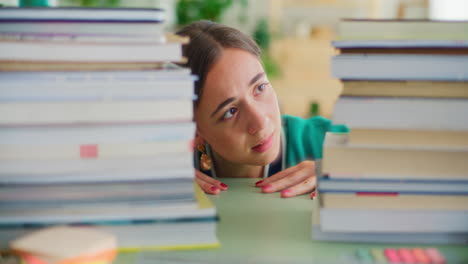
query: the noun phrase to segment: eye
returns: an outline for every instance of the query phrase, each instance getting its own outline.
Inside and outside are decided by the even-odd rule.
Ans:
[[[264,83],[262,84],[261,84],[255,88],[254,93],[256,95],[261,94],[259,93],[263,93],[266,88],[266,85],[268,84]]]
[[[235,107],[230,107],[224,114],[221,119],[223,120],[227,120],[231,118],[236,113],[238,109]]]

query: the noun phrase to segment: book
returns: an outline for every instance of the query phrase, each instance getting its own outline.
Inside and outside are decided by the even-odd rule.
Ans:
[[[382,233],[391,232],[410,232],[415,233],[419,232],[448,233],[468,233],[468,210],[432,210],[428,209],[416,210],[394,209],[339,209],[323,208],[320,208],[320,226],[323,231],[344,232],[362,232],[371,233],[378,232]]]
[[[451,47],[409,47],[393,48],[371,47],[359,48],[361,47],[354,47],[352,48],[340,48],[340,54],[357,54],[364,55],[362,54],[372,55],[376,54],[385,55],[414,55],[418,54],[425,55],[468,55],[468,48],[464,48],[458,47],[457,48]]]
[[[468,40],[468,36],[466,33],[468,30],[468,23],[465,21],[451,21],[431,20],[409,19],[396,20],[378,19],[369,20],[365,19],[343,19],[338,25],[338,39],[341,40],[451,40],[455,40],[459,41]]]
[[[71,223],[79,224],[94,223],[99,223],[104,224],[111,221],[125,223],[143,221],[157,222],[186,221],[197,219],[213,220],[215,217],[213,208],[207,209],[199,209],[195,201],[186,201],[166,203],[142,202],[133,202],[129,201],[112,204],[106,203],[97,203],[82,205],[72,204],[65,206],[60,205],[44,207],[40,206],[36,208],[28,208],[23,211],[21,207],[15,208],[0,208],[0,226],[5,227],[9,225],[43,225]]]
[[[332,46],[339,49],[354,48],[417,48],[468,48],[468,39],[464,40],[450,39],[445,40],[423,39],[424,40],[416,39],[398,39],[394,40],[386,39],[380,39],[377,35],[375,39],[349,40],[340,40],[332,41]]]
[[[53,161],[76,159],[91,159],[112,158],[135,157],[153,156],[177,153],[182,153],[190,151],[192,147],[192,142],[188,140],[176,140],[170,141],[159,141],[135,143],[113,143],[69,144],[33,144],[29,145],[23,144],[22,145],[4,144],[0,145],[0,160],[55,160]]]
[[[132,71],[139,70],[143,71],[148,70],[156,70],[164,68],[166,62],[90,62],[61,62],[39,61],[0,61],[0,72],[14,72],[27,71],[31,72],[40,71],[71,71],[69,72],[78,71],[128,71]]]
[[[138,157],[125,157],[113,158],[89,159],[53,160],[0,160],[0,182],[3,178],[7,179],[15,175],[18,177],[37,177],[42,176],[51,177],[54,175],[73,175],[89,173],[94,174],[100,173],[105,174],[106,172],[111,173],[123,172],[137,169],[143,171],[152,169],[182,168],[193,167],[193,156],[191,152],[187,151],[183,153],[169,153],[166,155],[158,155]]]
[[[455,180],[435,179],[431,180],[399,179],[380,179],[376,177],[374,178],[350,178],[345,176],[343,177],[338,174],[326,177],[319,177],[318,181],[318,185],[321,193],[324,194],[328,192],[335,193],[376,193],[403,194],[438,195],[468,195],[468,180]]]
[[[157,40],[158,43],[165,38],[164,27],[163,23],[151,21],[110,21],[88,20],[84,21],[68,20],[51,21],[42,19],[33,21],[22,19],[11,21],[0,20],[0,35],[7,36],[20,36],[21,39],[32,35],[30,34],[56,36],[66,36],[67,38],[71,36],[80,38],[84,40],[88,37],[111,38],[120,37],[125,38],[148,39],[148,38]],[[87,12],[91,11],[88,8]]]
[[[211,221],[187,221],[160,223],[139,223],[107,225],[83,225],[86,227],[96,228],[102,231],[108,232],[117,237],[119,252],[128,252],[150,250],[181,250],[218,248],[220,244],[216,236],[216,220]],[[0,246],[4,247],[8,247],[8,242],[22,235],[38,230],[38,227],[28,227],[20,227],[0,228]]]
[[[332,116],[332,120],[337,123],[345,124],[351,128],[382,129],[428,130],[468,131],[468,100],[464,99],[432,98],[405,98],[357,97],[343,96],[337,99]]]
[[[468,148],[435,147],[413,146],[402,147],[398,146],[368,145],[346,144],[347,134],[339,134],[327,133],[323,149],[322,170],[324,174],[329,174],[331,178],[335,175],[340,175],[340,177],[359,178],[398,179],[429,179],[464,180],[468,179],[468,165],[465,160],[468,160]]]
[[[0,125],[25,125],[66,124],[128,123],[168,121],[191,121],[193,117],[192,99],[143,100],[80,101],[36,102],[16,102],[0,103]]]
[[[322,204],[322,208],[339,209],[347,209],[386,210],[442,210],[468,210],[468,192],[462,195],[447,195],[403,194],[396,192],[383,193],[381,192],[326,192],[322,191],[321,198]]]
[[[441,98],[468,98],[468,82],[456,82],[408,81],[362,81],[358,80],[354,81],[343,80],[342,82],[343,86],[342,96],[383,97],[418,97]]]
[[[94,43],[134,43],[165,43],[168,39],[164,33],[155,34],[157,33],[145,35],[140,35],[114,34],[104,33],[106,34],[74,33],[37,32],[0,32],[0,41],[32,41],[57,42],[63,42]]]
[[[72,184],[66,183],[18,184],[4,184],[0,185],[0,196],[2,201],[0,208],[21,208],[25,210],[42,207],[43,208],[62,206],[87,205],[93,205],[98,203],[112,205],[118,203],[132,203],[151,202],[155,204],[165,203],[184,202],[194,200],[193,185],[193,178],[173,178],[169,177],[165,179],[139,180],[133,180],[106,182],[76,182]]]
[[[137,43],[118,43],[120,42],[106,43],[80,42],[75,41],[25,41],[0,41],[0,49],[3,51],[0,55],[0,61],[6,62],[13,61],[26,61],[81,62],[167,62],[165,61],[179,62],[183,61],[182,54],[181,42],[173,42],[159,43],[155,42]],[[54,57],[49,55],[54,53]]]
[[[332,58],[332,76],[338,78],[348,80],[421,80],[454,81],[468,81],[468,69],[466,66],[468,63],[468,56],[464,55],[412,54],[340,54]]]
[[[143,99],[147,100],[154,99],[175,99],[179,98],[194,99],[193,89],[196,78],[183,68],[172,68],[168,67],[155,71],[128,71],[64,72],[6,72],[0,73],[0,81],[3,85],[0,89],[0,102],[29,101],[81,101],[104,100],[127,100],[132,99],[139,100]]]
[[[193,180],[194,174],[194,169],[192,164],[176,164],[173,166],[164,166],[165,164],[153,167],[149,165],[147,168],[141,166],[137,163],[135,168],[129,168],[117,170],[91,171],[80,172],[70,171],[59,171],[59,173],[40,173],[38,174],[25,172],[24,174],[0,174],[0,184],[4,185],[13,184],[51,184],[64,183],[71,184],[92,182],[91,183],[107,182],[106,183],[132,180],[137,181],[151,180],[184,179],[189,179]]]
[[[219,247],[219,242],[216,237],[216,228],[217,216],[215,208],[213,204],[203,192],[198,185],[194,184],[196,200],[196,204],[189,209],[173,208],[173,211],[167,210],[157,211],[149,208],[155,208],[155,206],[147,205],[147,209],[143,210],[134,206],[125,208],[127,214],[122,218],[109,217],[105,214],[106,208],[101,212],[101,216],[80,218],[73,218],[80,221],[64,222],[65,218],[58,219],[56,216],[54,222],[51,216],[46,222],[43,218],[40,222],[30,221],[34,218],[20,218],[26,221],[3,222],[0,226],[0,246],[4,245],[13,238],[38,229],[42,227],[46,227],[53,223],[64,225],[69,225],[90,226],[117,236],[119,251],[150,250],[175,250]],[[131,213],[140,210],[142,214],[135,214],[131,215]],[[35,225],[27,224],[33,222],[37,223]],[[47,218],[44,213],[36,212],[43,215]]]
[[[0,145],[13,145],[17,146],[28,145],[53,145],[58,144],[62,145],[71,144],[77,145],[94,144],[98,143],[102,144],[127,143],[139,143],[165,141],[189,140],[193,139],[195,132],[195,123],[191,121],[185,122],[153,122],[134,124],[106,124],[84,125],[58,125],[54,126],[48,125],[26,126],[0,126]]]
[[[319,194],[313,202],[311,236],[313,240],[324,241],[360,242],[369,243],[406,243],[421,244],[468,244],[468,232],[462,233],[427,232],[375,232],[371,233],[367,232],[349,232],[327,231],[322,230],[320,226],[320,203],[319,198],[321,194]]]
[[[410,146],[414,146],[432,148],[436,147],[443,148],[468,148],[468,131],[433,130],[414,130],[390,129],[354,128],[349,133],[347,139],[348,144],[363,145],[401,146],[403,148]]]
[[[105,22],[114,21],[122,21],[129,22],[148,21],[160,23],[165,20],[165,13],[163,9],[155,8],[93,8],[67,7],[56,7],[52,8],[46,7],[23,7],[19,8],[15,7],[2,7],[0,10],[0,22],[7,21],[81,21],[85,22],[92,21],[101,21]]]

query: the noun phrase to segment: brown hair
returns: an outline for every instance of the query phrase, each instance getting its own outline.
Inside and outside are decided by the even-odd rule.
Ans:
[[[202,95],[204,83],[207,75],[210,69],[222,54],[223,48],[237,48],[248,52],[260,58],[260,50],[258,46],[252,38],[238,30],[224,25],[205,20],[202,20],[188,25],[180,30],[176,34],[184,36],[188,36],[190,40],[189,44],[183,46],[183,54],[188,60],[184,66],[190,67],[192,74],[197,75],[199,79],[195,84],[195,93],[199,98],[193,103],[196,108]]]

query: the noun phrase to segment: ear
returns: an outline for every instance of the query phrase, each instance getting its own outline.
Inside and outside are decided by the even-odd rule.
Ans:
[[[206,141],[204,138],[200,133],[198,129],[199,128],[197,128],[194,140],[194,145],[195,147],[199,145],[203,145],[207,142]]]

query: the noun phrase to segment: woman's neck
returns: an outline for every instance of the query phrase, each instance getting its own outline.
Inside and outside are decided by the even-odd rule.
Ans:
[[[213,157],[214,161],[214,168],[216,172],[216,177],[221,178],[260,178],[263,176],[263,172],[264,166],[248,165],[235,164],[225,160],[215,153],[214,153]]]

